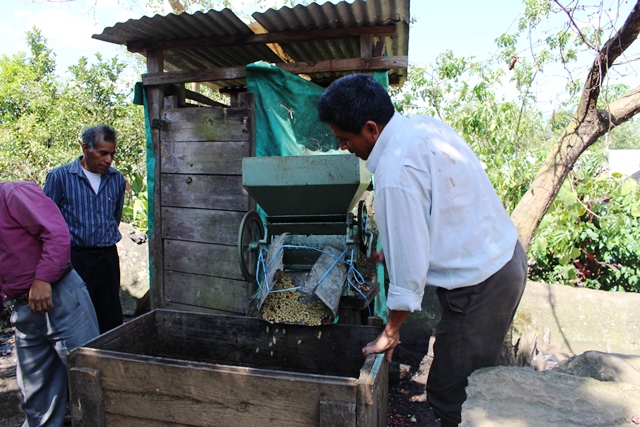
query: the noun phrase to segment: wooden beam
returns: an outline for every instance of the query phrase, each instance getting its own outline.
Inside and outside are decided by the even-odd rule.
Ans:
[[[229,107],[223,103],[218,102],[211,99],[204,95],[197,92],[185,89],[185,95],[186,99],[192,100],[197,102],[203,104],[215,107]]]
[[[220,36],[173,40],[150,41],[144,40],[127,42],[127,49],[131,52],[143,52],[149,50],[177,50],[198,47],[225,47],[252,44],[278,43],[282,44],[307,41],[355,37],[365,34],[370,34],[374,36],[393,36],[396,32],[396,25],[388,25],[384,26],[358,27],[292,31],[276,33],[254,34],[248,34],[229,36]]]
[[[399,56],[395,57],[377,57],[344,59],[313,62],[275,64],[275,66],[295,74],[307,74],[333,72],[385,70],[396,68],[406,68],[408,64],[408,56]],[[143,86],[176,83],[199,82],[242,79],[246,78],[246,66],[235,67],[171,73],[149,73],[142,76]]]

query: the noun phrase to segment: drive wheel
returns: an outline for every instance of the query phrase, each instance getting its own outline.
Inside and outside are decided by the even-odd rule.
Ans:
[[[258,257],[260,246],[260,242],[264,237],[265,233],[263,223],[258,213],[254,211],[249,211],[242,219],[239,230],[238,244],[240,267],[243,277],[249,282],[256,283],[256,277]]]

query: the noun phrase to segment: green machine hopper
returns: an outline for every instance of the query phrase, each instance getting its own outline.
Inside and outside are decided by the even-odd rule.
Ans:
[[[242,273],[247,281],[256,282],[256,272],[260,270],[258,263],[260,249],[268,249],[277,236],[283,248],[283,271],[309,271],[328,245],[354,261],[363,254],[371,255],[372,233],[369,229],[365,202],[360,198],[371,184],[371,175],[364,166],[364,162],[352,154],[323,154],[321,155],[257,157],[244,158],[242,162],[242,185],[263,212],[252,211],[246,214],[240,226],[238,246]]]

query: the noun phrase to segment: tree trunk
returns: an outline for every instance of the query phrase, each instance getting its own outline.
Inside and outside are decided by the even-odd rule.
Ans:
[[[531,241],[540,222],[558,193],[561,186],[568,174],[574,166],[580,155],[602,135],[607,131],[606,123],[599,123],[597,119],[584,121],[573,128],[567,129],[559,139],[557,144],[546,159],[533,182],[512,213],[511,217],[516,226],[520,240],[526,251],[528,251]]]
[[[607,106],[607,110],[599,111],[597,105],[602,83],[608,71],[618,57],[635,41],[640,33],[640,1],[634,7],[621,29],[609,40],[604,45],[597,54],[585,82],[578,108],[571,123],[561,136],[545,161],[533,182],[512,213],[511,217],[517,227],[520,240],[527,252],[536,230],[557,194],[567,175],[575,165],[580,155],[604,134],[613,128],[628,120],[640,111],[640,96],[637,88]]]

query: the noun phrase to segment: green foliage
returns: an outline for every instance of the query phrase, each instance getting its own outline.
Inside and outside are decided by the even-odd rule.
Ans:
[[[132,177],[130,182],[131,190],[129,201],[123,208],[123,217],[127,223],[131,224],[136,230],[146,233],[148,232],[148,201],[146,175],[135,173]]]
[[[635,180],[622,177],[618,175],[608,176],[603,170],[605,157],[602,151],[591,151],[583,154],[579,166],[570,175],[544,218],[532,243],[531,252],[535,262],[529,273],[532,278],[552,283],[556,282],[596,289],[640,292],[640,187]]]
[[[640,122],[636,119],[632,119],[620,125],[612,130],[607,136],[609,148],[614,149],[640,149]]]
[[[46,42],[39,30],[35,29],[27,33],[29,52],[0,57],[0,180],[27,180],[43,185],[46,175],[52,168],[71,161],[81,155],[80,136],[84,127],[102,123],[115,127],[118,135],[118,144],[115,165],[131,184],[141,175],[146,174],[144,114],[142,107],[131,104],[134,84],[123,78],[125,63],[117,58],[106,60],[96,53],[96,62],[91,65],[85,57],[69,68],[70,78],[64,79],[55,74],[55,54],[46,47]],[[125,202],[127,206],[138,204],[132,208],[134,213],[140,209],[135,186],[131,185],[133,191],[128,191]],[[143,222],[139,211],[135,217]]]

